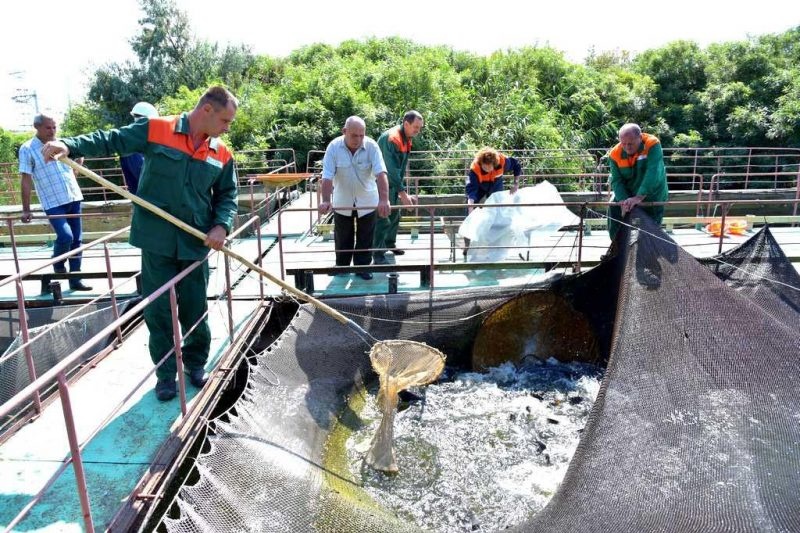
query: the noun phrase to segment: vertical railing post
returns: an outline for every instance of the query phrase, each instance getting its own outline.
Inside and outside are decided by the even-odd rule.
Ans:
[[[75,475],[78,493],[86,532],[93,533],[94,529],[88,492],[80,447],[78,441],[68,388],[66,381],[66,376],[64,370],[57,375],[59,393],[69,444],[72,464]]]
[[[233,317],[231,284],[230,267],[230,257],[224,253],[225,274],[227,307],[228,313],[228,320],[229,342],[233,345],[234,324]]]
[[[429,290],[432,292],[435,286],[434,279],[434,250],[435,228],[435,206],[428,207],[430,222],[430,254],[429,273],[429,277],[430,285]]]
[[[256,227],[257,243],[257,258],[256,263],[258,266],[263,268],[262,245],[261,241],[262,237],[260,223],[260,217],[256,216],[256,220],[255,223]],[[263,301],[264,299],[264,280],[263,276],[258,275],[259,283],[259,288],[260,300]]]
[[[586,213],[587,207],[585,202],[581,207],[580,212],[579,228],[578,229],[579,233],[578,238],[577,264],[573,267],[573,272],[578,274],[581,270],[582,254],[582,245],[584,230],[584,224]]]
[[[183,369],[182,352],[182,339],[180,329],[180,325],[178,313],[178,307],[175,284],[169,290],[173,334],[174,346],[174,353],[176,360],[177,376],[180,402],[182,415],[186,415],[187,412],[185,386],[185,381]]]
[[[719,240],[718,249],[718,254],[722,253],[724,235],[725,233],[725,226],[728,208],[728,204],[724,203],[721,206],[721,220]]]
[[[35,381],[37,377],[34,361],[29,341],[29,329],[28,329],[23,282],[22,278],[18,278],[15,283],[17,297],[20,331],[22,341],[25,346],[24,351],[29,378],[31,383]],[[19,259],[12,219],[8,217],[7,222],[9,231],[10,243],[15,266],[15,273],[19,276],[20,270]],[[38,390],[33,394],[33,405],[36,413],[41,413],[42,409],[40,394]]]
[[[248,181],[248,185],[250,198],[251,212],[257,212],[257,209],[255,201],[254,192],[254,185],[255,179],[251,177]]]
[[[309,237],[313,229],[313,195],[309,193]],[[306,186],[305,189],[307,193],[313,179],[313,174],[305,181]]]
[[[278,241],[279,261],[280,273],[280,279],[285,281],[284,270],[284,260],[283,253],[282,230],[282,215],[283,211],[279,210],[277,213]]]
[[[115,321],[118,321],[119,315],[113,281],[113,277],[110,258],[107,241],[103,243],[106,268],[107,270],[107,278],[113,316]],[[122,344],[122,338],[121,327],[119,324],[116,329],[117,343],[118,346]]]
[[[798,200],[800,200],[800,168],[797,175],[795,189],[796,187],[796,193],[795,200],[793,208],[793,216],[797,215],[798,204]],[[793,222],[792,227],[796,226]]]

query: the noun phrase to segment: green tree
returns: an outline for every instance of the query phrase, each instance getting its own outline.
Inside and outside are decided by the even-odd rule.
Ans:
[[[234,91],[245,82],[248,72],[254,64],[254,57],[247,47],[230,45],[222,49],[217,44],[194,39],[187,15],[176,6],[173,0],[140,0],[143,15],[139,22],[142,31],[129,42],[138,60],[120,64],[114,63],[102,67],[96,71],[88,93],[90,103],[98,105],[104,114],[104,120],[116,124],[124,124],[130,121],[129,112],[134,103],[142,100],[156,103],[166,96],[175,94],[181,86],[191,89],[205,88],[214,79],[225,84]]]

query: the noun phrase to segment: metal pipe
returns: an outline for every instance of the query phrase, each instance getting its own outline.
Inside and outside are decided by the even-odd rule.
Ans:
[[[224,255],[226,291],[226,301],[228,313],[228,326],[229,340],[232,345],[233,342],[233,336],[234,330],[232,305],[231,288],[230,265],[230,258],[226,255]]]
[[[434,275],[435,268],[434,267],[434,245],[435,227],[434,223],[435,211],[435,206],[433,207],[429,207],[428,209],[430,220],[430,253],[429,260],[430,258],[429,267],[429,291],[433,291],[435,286]]]
[[[35,366],[31,349],[29,343],[29,330],[27,320],[27,315],[23,283],[21,278],[19,278],[20,274],[19,260],[12,220],[8,218],[9,233],[17,278],[15,285],[18,307],[20,330],[24,347],[25,358],[29,377],[31,383],[35,382],[37,378]],[[38,389],[33,396],[33,403],[34,411],[38,414],[42,412],[41,399]]]
[[[94,527],[91,513],[91,509],[82,459],[82,455],[79,447],[68,387],[65,373],[62,369],[57,376],[59,393],[69,444],[70,450],[84,522],[85,529],[87,533],[94,533]]]
[[[179,395],[182,415],[185,416],[187,412],[186,405],[185,380],[183,371],[182,350],[182,339],[180,331],[180,325],[179,320],[177,299],[175,285],[170,287],[169,294],[171,312],[174,346],[174,350],[176,361]]]
[[[113,277],[109,252],[107,242],[104,242],[103,245],[108,283],[113,317],[115,322],[119,322],[119,311],[117,307],[117,303],[115,294],[115,290],[113,282]],[[116,333],[118,345],[122,345],[122,339],[121,324],[116,329]]]

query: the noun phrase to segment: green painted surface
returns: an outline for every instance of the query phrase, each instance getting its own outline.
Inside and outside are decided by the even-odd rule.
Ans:
[[[152,377],[86,447],[83,456],[93,520],[97,529],[104,529],[149,467],[158,449],[170,433],[170,428],[180,416],[180,405],[177,399],[164,403],[158,402],[152,390],[155,381]],[[39,419],[23,428],[0,448],[0,526],[5,527],[42,487],[68,454],[60,403],[56,402],[47,408]],[[70,389],[79,439],[83,442],[93,428],[124,396],[151,366],[146,345],[147,331],[143,324],[121,350],[115,351]],[[83,520],[74,473],[71,465],[45,493],[42,499],[13,531],[79,531],[83,529]],[[227,347],[226,320],[213,320],[212,324],[212,350],[206,369],[213,368]],[[234,307],[234,322],[240,329],[255,308],[256,302],[235,302]],[[187,402],[198,393],[187,381]]]

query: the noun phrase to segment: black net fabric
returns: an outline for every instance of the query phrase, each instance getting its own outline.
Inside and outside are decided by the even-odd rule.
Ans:
[[[289,326],[251,368],[247,388],[228,418],[211,423],[210,452],[199,457],[196,464],[201,479],[195,484],[181,489],[177,501],[181,517],[162,520],[168,531],[337,532],[420,532],[419,526],[399,519],[372,501],[353,480],[340,452],[343,436],[359,422],[348,401],[363,392],[366,381],[375,379],[368,355],[371,346],[350,329],[308,304],[301,306]],[[472,341],[485,313],[519,291],[486,289],[471,291],[373,296],[326,300],[380,340],[402,339],[424,342],[441,350],[452,360],[468,360]]]
[[[26,315],[30,339],[34,339],[29,346],[37,377],[41,375],[80,347],[114,320],[113,310],[109,301],[82,306],[74,305],[58,306],[26,309]],[[17,351],[24,343],[19,332],[19,310],[5,310],[3,334],[0,339],[5,346],[5,352],[0,357],[0,403],[5,402],[31,383],[24,349]],[[76,367],[93,356],[110,342],[110,338],[90,348],[83,360],[76,363]],[[118,302],[118,315],[123,314],[133,300]]]
[[[759,278],[771,280],[768,288],[751,287],[745,272],[773,261],[750,259],[733,268],[736,259],[727,256],[730,287],[714,272],[680,249],[639,211],[634,213],[639,229],[621,231],[622,246],[618,257],[582,275],[557,278],[525,290],[555,290],[567,297],[591,322],[609,365],[601,389],[564,481],[547,507],[514,531],[579,532],[800,531],[800,403],[800,367],[795,296],[784,295],[798,285],[779,261]],[[417,532],[421,529],[377,505],[352,479],[340,449],[350,430],[358,425],[357,398],[366,381],[374,379],[367,354],[370,347],[352,331],[311,306],[304,304],[280,338],[252,364],[247,389],[228,417],[211,423],[210,451],[198,458],[199,481],[178,491],[179,517],[163,519],[168,531]],[[428,343],[447,354],[450,363],[466,359],[483,316],[519,291],[490,288],[467,291],[363,297],[328,301],[381,340],[406,339]]]
[[[780,260],[745,252],[737,269],[728,266],[722,280],[678,247],[644,213],[634,212],[640,227],[624,234],[621,256],[623,269],[609,364],[600,392],[566,476],[550,503],[518,531],[592,532],[601,531],[659,532],[714,531],[800,531],[800,396],[800,342],[797,313],[796,278]],[[774,242],[766,231],[757,237],[764,245],[752,245],[764,254],[774,253]],[[792,284],[792,288],[764,279],[779,272]],[[761,282],[751,282],[747,270],[762,272]],[[725,256],[733,262],[737,252]]]
[[[713,272],[730,287],[739,292],[758,305],[771,316],[789,326],[796,328],[800,327],[800,284],[800,274],[789,261],[770,231],[768,226],[764,226],[757,234],[740,246],[716,257],[714,262],[709,265]]]

